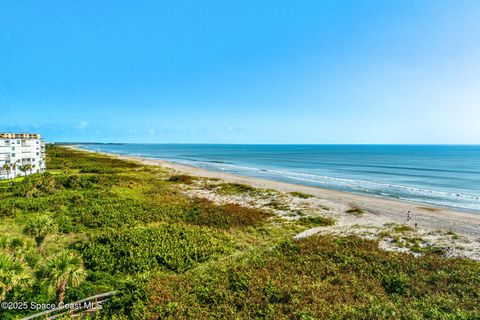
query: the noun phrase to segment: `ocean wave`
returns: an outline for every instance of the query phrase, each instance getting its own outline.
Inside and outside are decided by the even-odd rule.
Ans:
[[[136,155],[162,159],[212,170],[235,173],[243,175],[315,186],[370,195],[374,196],[391,198],[441,206],[480,211],[480,194],[472,194],[462,190],[462,181],[475,179],[477,171],[459,167],[448,170],[436,168],[422,168],[407,166],[384,165],[346,163],[339,168],[335,166],[334,170],[344,170],[347,176],[348,166],[353,167],[350,171],[357,174],[365,174],[365,179],[348,178],[329,175],[330,169],[333,165],[327,161],[320,164],[327,174],[318,174],[301,171],[305,170],[305,163],[294,161],[295,168],[291,167],[292,161],[289,168],[282,166],[281,157],[276,158],[273,162],[271,158],[260,158],[266,163],[277,164],[276,168],[265,165],[248,165],[238,164],[218,159],[210,159],[186,153],[180,155],[164,154],[151,153],[135,153]],[[458,186],[458,193],[456,188],[440,187],[440,183],[434,185],[433,181],[443,182],[437,172],[466,173],[473,174],[466,177],[462,177],[456,182]],[[405,179],[409,177],[419,178],[419,184],[411,185],[401,183],[391,183],[383,181],[368,180],[377,173],[395,176]],[[132,149],[125,152],[119,148],[107,150],[103,147],[92,146],[85,149],[129,154],[133,154]],[[354,170],[361,167],[365,168],[379,168],[379,172],[375,170]],[[406,170],[396,174],[387,170]],[[433,175],[422,175],[421,172],[431,171]],[[380,169],[385,169],[384,173]]]
[[[480,196],[439,190],[435,190],[403,185],[365,180],[351,179],[297,172],[293,171],[269,169],[223,163],[216,165],[209,162],[203,162],[223,171],[227,171],[231,170],[236,171],[247,171],[265,174],[272,174],[280,177],[298,181],[302,181],[322,185],[326,184],[347,187],[355,189],[361,189],[364,191],[382,189],[398,189],[413,193],[425,195],[432,195],[440,197],[445,197],[460,198],[472,200],[480,200]]]
[[[374,186],[381,188],[394,188],[411,191],[419,193],[435,194],[442,196],[460,197],[462,198],[476,200],[480,200],[480,196],[471,195],[438,190],[434,190],[402,185],[385,183],[364,180],[350,179],[327,176],[322,176],[310,174],[294,172],[276,170],[275,172],[281,174],[289,175],[289,178],[298,180],[302,180],[300,177],[307,177],[303,179],[309,179],[311,182],[334,181],[338,183],[342,183],[351,185],[353,184],[357,185]]]
[[[447,169],[435,168],[425,168],[409,166],[396,166],[378,165],[364,164],[346,163],[345,165],[349,167],[370,168],[374,168],[402,170],[419,171],[431,172],[448,173],[457,173],[476,174],[480,174],[480,171],[470,170]],[[332,166],[337,167],[339,163],[325,163],[322,165],[328,166]],[[373,171],[371,172],[385,173],[389,173],[384,171]]]

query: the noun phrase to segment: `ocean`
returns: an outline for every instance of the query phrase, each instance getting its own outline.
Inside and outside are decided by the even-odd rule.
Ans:
[[[160,159],[200,167],[205,169],[324,188],[380,197],[410,201],[424,204],[480,213],[480,146],[468,145],[227,145],[205,144],[84,144],[82,148],[98,151]]]

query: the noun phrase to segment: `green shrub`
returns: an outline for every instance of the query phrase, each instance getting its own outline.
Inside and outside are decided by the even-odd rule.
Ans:
[[[28,287],[32,284],[33,280],[33,275],[32,271],[22,258],[19,258],[9,253],[3,252],[0,251],[0,301],[4,301],[10,294],[16,290],[23,288]]]
[[[289,194],[293,196],[298,198],[305,199],[311,198],[313,197],[312,195],[299,192],[289,192]]]
[[[86,265],[91,269],[115,273],[119,272],[130,273],[144,272],[158,267],[162,267],[177,272],[182,272],[191,268],[198,264],[232,251],[232,245],[229,239],[221,234],[204,228],[169,225],[164,225],[157,227],[141,227],[116,230],[109,230],[99,234],[95,233],[87,240],[77,244],[76,248],[83,254]]]
[[[413,231],[413,228],[410,227],[406,225],[398,225],[400,226],[396,226],[392,229],[396,232],[402,233],[407,232]]]
[[[82,173],[86,173],[105,174],[110,174],[118,172],[119,171],[115,169],[110,167],[101,166],[93,165],[89,165],[89,166],[81,168],[79,172]]]
[[[136,169],[142,166],[137,163],[114,158],[99,154],[90,154],[54,145],[47,145],[47,168],[50,170],[62,170],[66,168],[80,170],[85,169],[86,173],[92,170],[108,170],[113,168],[113,170],[124,169]]]
[[[267,203],[266,205],[276,210],[279,210],[286,211],[290,210],[290,206],[287,204],[278,200],[274,199]]]
[[[257,209],[244,207],[237,204],[233,204],[217,205],[205,198],[196,198],[192,203],[185,211],[184,221],[191,224],[207,226],[225,229],[236,227],[253,226],[266,221],[270,216],[270,214],[264,211]]]
[[[76,201],[81,201],[82,205],[76,204],[71,204],[68,211],[61,215],[68,216],[68,219],[62,219],[62,223],[59,228],[69,229],[63,224],[72,222],[78,226],[82,226],[88,228],[93,228],[116,227],[124,225],[135,225],[142,222],[149,222],[162,221],[162,219],[168,219],[167,210],[164,206],[152,204],[138,199],[121,199],[112,196],[99,194],[95,198],[94,194],[90,194],[82,199],[76,199]]]
[[[412,278],[401,272],[399,273],[394,273],[390,274],[388,273],[384,274],[382,280],[382,284],[388,294],[394,294],[405,295],[409,293],[409,288],[413,285],[411,284]]]
[[[158,317],[214,319],[218,318],[239,319],[259,318],[278,319],[475,319],[480,316],[478,287],[480,283],[480,263],[463,259],[448,259],[430,255],[415,258],[411,255],[382,251],[376,242],[353,237],[343,238],[328,236],[313,236],[299,241],[287,240],[271,250],[267,249],[261,252],[252,252],[248,255],[225,264],[192,271],[180,277],[176,276],[152,277],[147,298],[156,305],[148,310]]]
[[[256,191],[257,190],[253,187],[249,185],[234,183],[224,183],[220,185],[219,186],[217,192],[222,195],[235,195],[247,193]]]
[[[31,175],[26,177],[9,188],[9,190],[13,195],[21,197],[39,197],[45,195],[53,194],[63,189],[63,186],[57,178],[47,172],[47,173],[40,175]]]
[[[190,184],[192,183],[194,179],[192,176],[186,175],[174,175],[169,178],[168,181],[173,182],[188,184]]]
[[[27,221],[23,230],[24,233],[28,235],[33,237],[38,247],[42,246],[44,239],[45,241],[46,236],[52,233],[57,229],[53,221],[49,216],[45,215],[37,215],[30,217]]]
[[[332,218],[328,217],[303,217],[298,220],[298,222],[302,225],[311,227],[324,226],[330,226],[334,224],[334,220]]]
[[[355,215],[356,216],[360,216],[364,214],[364,210],[361,208],[356,206],[352,206],[345,211],[345,212],[351,214]]]

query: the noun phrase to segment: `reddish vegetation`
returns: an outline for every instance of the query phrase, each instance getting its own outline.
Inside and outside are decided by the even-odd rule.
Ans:
[[[173,182],[183,183],[186,184],[190,184],[192,183],[194,179],[192,176],[186,175],[174,175],[169,178],[168,181]]]
[[[341,238],[329,236],[318,236],[296,241],[284,242],[272,250],[253,252],[241,259],[233,260],[224,265],[197,270],[189,274],[157,277],[151,281],[148,290],[152,316],[164,319],[208,319],[227,318],[250,319],[254,318],[271,319],[398,319],[400,314],[402,319],[446,319],[447,314],[452,319],[475,319],[480,315],[478,292],[471,289],[480,286],[480,265],[472,261],[457,259],[447,259],[431,254],[416,258],[411,255],[386,252],[379,249],[376,242],[357,238]]]
[[[187,222],[194,224],[210,226],[224,229],[234,227],[239,227],[255,225],[266,220],[271,216],[267,212],[257,209],[244,207],[240,205],[231,203],[223,205],[217,205],[205,198],[197,198],[192,205],[193,209],[187,217]]]

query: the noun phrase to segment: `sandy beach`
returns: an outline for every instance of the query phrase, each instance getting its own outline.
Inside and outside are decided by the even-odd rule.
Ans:
[[[289,209],[277,208],[273,210],[280,216],[287,219],[299,218],[291,213],[301,211],[313,216],[328,216],[335,220],[334,226],[309,229],[296,236],[299,238],[309,236],[316,233],[347,234],[354,234],[367,238],[380,240],[380,246],[388,250],[403,251],[409,252],[408,246],[402,245],[402,241],[407,242],[411,239],[421,239],[422,245],[432,245],[444,248],[449,256],[464,257],[480,260],[480,214],[457,211],[420,204],[373,197],[288,183],[243,176],[221,172],[215,172],[195,167],[170,162],[162,160],[106,153],[103,154],[121,159],[139,162],[145,165],[158,166],[169,169],[179,174],[183,174],[204,178],[192,185],[185,186],[184,192],[193,197],[204,197],[219,203],[233,202],[248,206],[263,208],[267,207],[269,197],[281,202]],[[210,188],[205,188],[205,180],[215,184],[226,183],[246,184],[265,191],[263,195],[220,195]],[[346,212],[351,207],[360,208],[364,212],[360,215],[353,215]],[[292,191],[313,196],[306,199],[299,199],[291,195]],[[95,152],[82,149],[75,146],[69,146],[78,150],[89,152]],[[407,214],[410,210],[411,219],[407,222]],[[405,230],[401,231],[397,226],[403,226]],[[276,193],[268,193],[272,189]]]

